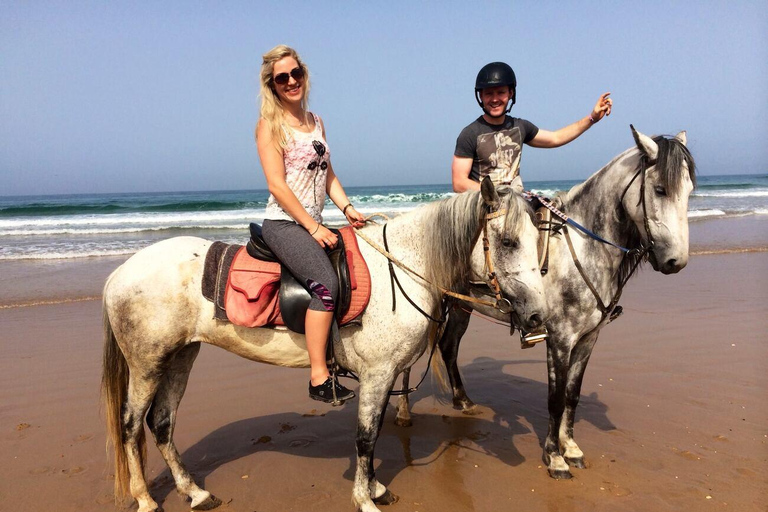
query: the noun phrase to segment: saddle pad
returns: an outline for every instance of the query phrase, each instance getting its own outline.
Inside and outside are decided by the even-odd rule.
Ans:
[[[224,300],[227,317],[232,324],[248,327],[257,327],[274,324],[279,317],[278,293],[280,285],[280,264],[275,262],[266,262],[252,258],[246,252],[245,247],[241,247],[237,252],[233,260],[228,276]]]
[[[280,264],[276,262],[266,262],[252,258],[242,246],[234,256],[228,275],[224,299],[226,315],[229,321],[236,325],[248,327],[277,326],[284,326],[279,307],[278,293],[280,286]],[[340,230],[345,244],[352,291],[350,305],[340,322],[342,326],[348,324],[362,314],[370,301],[371,281],[368,268],[360,252],[354,232],[350,226]]]
[[[346,250],[352,290],[350,305],[347,311],[343,316],[340,322],[341,327],[353,321],[363,313],[369,303],[371,292],[371,277],[366,263],[360,251],[354,230],[350,225],[340,229]]]

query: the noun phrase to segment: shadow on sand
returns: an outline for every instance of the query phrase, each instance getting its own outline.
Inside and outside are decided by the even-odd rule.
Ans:
[[[526,460],[515,447],[515,436],[534,432],[542,445],[547,432],[547,383],[506,373],[504,369],[514,365],[531,364],[542,366],[542,375],[546,372],[545,364],[535,360],[512,361],[480,357],[462,368],[471,398],[479,405],[480,415],[467,416],[453,410],[438,387],[428,379],[418,391],[411,395],[413,414],[413,427],[405,428],[394,426],[396,398],[391,399],[376,449],[377,477],[386,485],[407,467],[433,464],[452,448],[477,451],[493,457],[510,466],[520,465]],[[277,452],[289,455],[314,458],[349,458],[349,465],[343,476],[350,481],[354,478],[357,403],[353,401],[344,407],[331,409],[325,414],[302,414],[291,412],[255,417],[231,423],[213,431],[184,452],[181,457],[198,484],[205,488],[206,477],[222,465],[259,452]],[[584,420],[605,431],[616,429],[607,416],[607,406],[594,394],[582,396],[576,420]],[[167,468],[150,483],[155,499],[162,503],[174,487],[172,476]]]

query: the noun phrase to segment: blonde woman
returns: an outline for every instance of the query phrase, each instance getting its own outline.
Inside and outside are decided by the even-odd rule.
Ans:
[[[306,285],[312,297],[305,319],[306,342],[311,366],[309,394],[312,399],[331,403],[335,384],[337,398],[343,401],[354,397],[355,393],[332,380],[326,364],[326,348],[338,294],[338,282],[326,253],[337,244],[337,236],[322,224],[322,214],[327,194],[354,227],[362,227],[365,219],[350,203],[332,167],[324,128],[320,117],[308,111],[309,75],[307,67],[293,48],[280,45],[263,55],[260,80],[261,109],[256,131],[258,151],[270,194],[262,230],[265,241],[298,280]]]

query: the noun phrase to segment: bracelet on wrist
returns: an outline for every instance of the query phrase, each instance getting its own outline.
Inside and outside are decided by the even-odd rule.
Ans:
[[[346,210],[353,205],[350,203],[349,203],[343,207],[342,211],[343,215],[347,216],[346,215]]]
[[[315,230],[310,233],[311,237],[312,236],[317,233],[318,229],[319,231],[320,223],[318,222],[316,227]]]
[[[599,120],[599,118],[597,119],[594,118],[591,112],[588,117],[589,117],[590,123],[593,124],[597,123]]]

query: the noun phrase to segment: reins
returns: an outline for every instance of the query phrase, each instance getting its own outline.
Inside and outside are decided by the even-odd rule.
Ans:
[[[392,299],[393,303],[392,310],[396,310],[396,303],[395,284],[410,304],[423,316],[436,324],[435,336],[427,363],[427,367],[418,383],[409,389],[389,390],[389,396],[398,396],[410,394],[418,390],[428,374],[432,359],[438,344],[439,331],[445,322],[448,312],[446,297],[451,297],[467,302],[471,302],[492,307],[506,314],[511,312],[511,304],[508,299],[503,298],[490,254],[490,244],[487,233],[487,221],[507,213],[507,209],[500,209],[494,212],[486,213],[483,218],[482,227],[485,264],[488,271],[488,283],[495,295],[496,302],[487,301],[451,291],[430,281],[425,277],[398,259],[390,252],[386,234],[387,224],[383,225],[382,235],[384,248],[362,233],[360,229],[355,228],[356,234],[377,251],[387,258],[391,282]],[[418,306],[408,295],[403,288],[394,270],[394,265],[437,289],[441,292],[442,315],[437,319]],[[372,217],[381,216],[388,220],[386,215],[375,213],[366,218],[367,223]],[[347,376],[356,377],[348,374]]]
[[[485,215],[482,225],[484,252],[486,263],[488,269],[489,285],[494,291],[496,302],[487,301],[449,290],[430,281],[425,277],[405,264],[389,252],[386,236],[386,223],[383,230],[383,236],[385,247],[381,246],[359,230],[355,229],[356,234],[389,260],[388,264],[390,268],[390,274],[400,290],[410,303],[426,317],[438,323],[445,319],[439,321],[426,314],[421,308],[417,307],[409,297],[405,294],[392,266],[392,263],[402,270],[416,277],[440,291],[443,297],[448,296],[464,301],[492,307],[506,314],[511,311],[511,305],[507,299],[503,298],[493,266],[490,254],[490,246],[487,234],[487,221],[505,214],[508,210],[502,209]],[[394,283],[393,286],[393,311],[394,309]],[[381,214],[374,214],[366,219],[366,221],[372,217]]]

